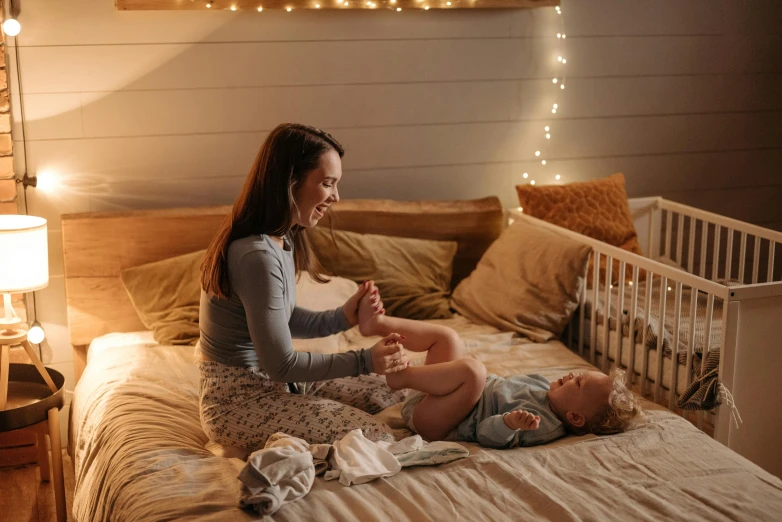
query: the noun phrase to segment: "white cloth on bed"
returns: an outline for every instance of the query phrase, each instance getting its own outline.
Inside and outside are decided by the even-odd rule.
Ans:
[[[379,441],[375,443],[392,453],[403,467],[426,465],[437,465],[467,457],[470,453],[468,449],[459,443],[442,441],[426,442],[418,434],[393,443]]]
[[[244,508],[250,507],[262,515],[272,515],[283,505],[305,496],[311,489],[315,476],[315,469],[312,455],[308,452],[289,445],[281,447],[265,448],[251,454],[245,466],[237,476],[243,485],[240,506]]]

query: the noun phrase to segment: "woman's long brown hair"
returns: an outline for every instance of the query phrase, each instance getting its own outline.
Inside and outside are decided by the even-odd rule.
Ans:
[[[322,155],[333,149],[342,157],[345,150],[330,134],[309,126],[298,124],[281,124],[271,132],[261,147],[240,194],[233,204],[232,212],[225,220],[209,246],[201,270],[201,286],[205,292],[226,299],[230,292],[227,264],[227,251],[231,242],[251,235],[265,234],[280,237],[293,230],[294,258],[297,275],[306,270],[319,282],[326,282],[321,276],[320,264],[311,252],[304,227],[293,226],[293,218],[296,208],[294,193],[305,180],[308,173],[317,167]]]

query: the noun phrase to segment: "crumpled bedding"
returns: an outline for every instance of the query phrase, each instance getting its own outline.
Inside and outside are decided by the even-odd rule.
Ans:
[[[465,443],[471,456],[442,466],[405,469],[397,475],[350,488],[317,478],[309,494],[302,500],[282,506],[273,518],[280,521],[327,521],[510,520],[777,520],[782,508],[782,481],[705,435],[685,420],[646,401],[647,422],[632,431],[608,437],[572,436],[538,447],[496,451]],[[131,339],[114,337],[111,343],[90,350],[89,364],[74,393],[71,424],[76,480],[73,509],[76,521],[257,520],[261,516],[238,508],[241,490],[237,475],[245,462],[235,458],[218,457],[205,448],[207,441],[198,418],[198,371],[192,360],[192,347],[159,346],[143,335]],[[490,372],[502,375],[537,372],[552,380],[569,371],[581,371],[592,368],[557,341],[537,345],[512,334],[472,323],[458,316],[441,322],[459,330],[471,355],[483,360]],[[373,343],[353,330],[340,335],[339,350]],[[410,435],[402,426],[398,405],[377,414],[403,435]],[[423,355],[412,354],[420,364]]]

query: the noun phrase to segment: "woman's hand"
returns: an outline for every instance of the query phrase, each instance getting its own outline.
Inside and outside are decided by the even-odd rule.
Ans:
[[[395,333],[393,333],[378,341],[371,349],[371,354],[375,373],[382,375],[393,373],[406,369],[410,364],[404,351],[401,342],[405,340],[405,337]]]
[[[370,293],[375,314],[381,314],[385,313],[382,303],[379,296],[378,290],[373,281],[364,281],[355,294],[343,305],[343,311],[348,322],[351,326],[355,326],[359,321],[358,311],[361,300],[366,294]]]

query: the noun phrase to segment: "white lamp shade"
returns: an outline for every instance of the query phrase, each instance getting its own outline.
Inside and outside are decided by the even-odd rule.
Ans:
[[[41,289],[47,286],[49,277],[48,268],[48,246],[47,223],[44,218],[22,215],[0,215],[0,293],[18,293],[29,292]]]

